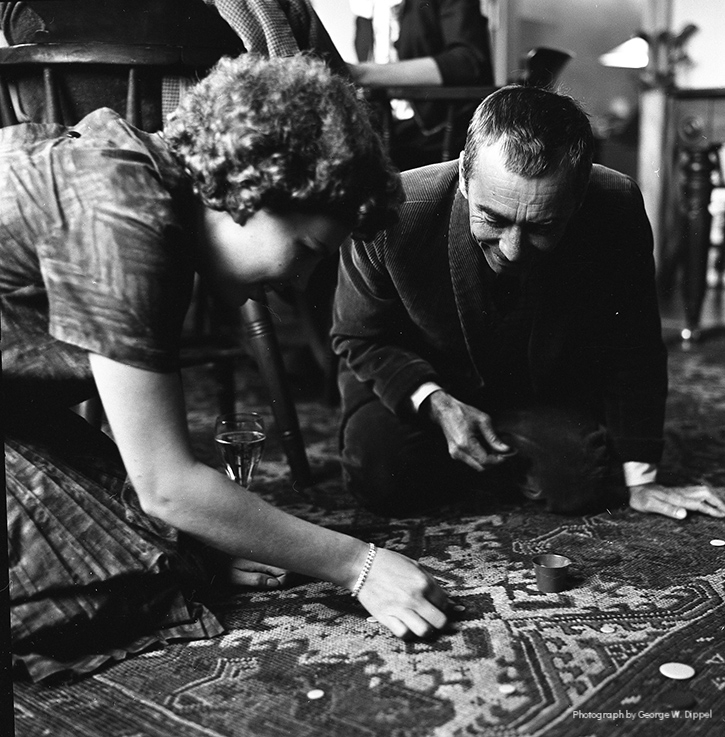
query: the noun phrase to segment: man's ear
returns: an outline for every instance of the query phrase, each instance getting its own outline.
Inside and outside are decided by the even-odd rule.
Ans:
[[[459,190],[463,197],[467,200],[468,198],[467,191],[467,187],[464,176],[463,165],[463,156],[464,152],[461,152],[458,160],[459,172]]]

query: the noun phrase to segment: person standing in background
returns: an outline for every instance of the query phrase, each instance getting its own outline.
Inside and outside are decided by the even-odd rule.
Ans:
[[[494,84],[488,21],[481,11],[479,0],[350,0],[351,9],[356,18],[356,51],[360,63],[347,65],[354,80],[360,86],[372,88],[399,85],[482,86]],[[411,105],[402,101],[393,101],[394,128],[391,145],[391,157],[402,170],[439,162],[446,117],[446,104],[441,102],[417,102]],[[453,139],[453,151],[463,149],[468,123],[479,101],[458,104],[455,116]]]

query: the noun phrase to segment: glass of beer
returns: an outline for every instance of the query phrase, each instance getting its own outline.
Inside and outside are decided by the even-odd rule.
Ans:
[[[261,458],[266,437],[264,421],[261,415],[255,412],[244,412],[217,416],[215,426],[215,441],[220,451],[223,463],[228,477],[243,487],[249,488],[253,477]]]

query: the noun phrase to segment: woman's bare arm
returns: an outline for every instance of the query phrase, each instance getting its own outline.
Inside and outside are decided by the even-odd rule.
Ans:
[[[181,381],[176,374],[162,374],[128,366],[92,353],[91,365],[105,410],[128,473],[144,510],[201,541],[235,558],[245,558],[328,581],[349,589],[353,587],[367,555],[368,547],[363,541],[304,521],[266,503],[257,495],[241,488],[221,473],[196,460],[190,446]],[[361,602],[397,635],[424,634],[445,624],[448,599],[431,577],[414,562],[392,551],[380,551],[360,595]]]

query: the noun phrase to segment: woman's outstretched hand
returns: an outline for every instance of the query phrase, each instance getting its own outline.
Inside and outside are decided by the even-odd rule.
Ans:
[[[403,555],[383,548],[379,548],[364,584],[359,592],[358,599],[371,615],[398,637],[405,639],[412,637],[428,637],[444,627],[448,620],[447,610],[453,605],[447,595],[434,579],[416,562]]]

